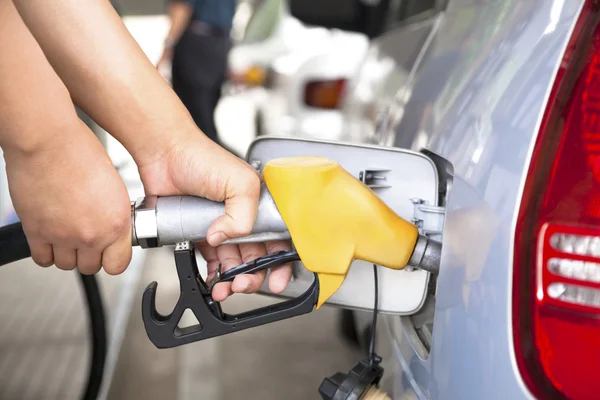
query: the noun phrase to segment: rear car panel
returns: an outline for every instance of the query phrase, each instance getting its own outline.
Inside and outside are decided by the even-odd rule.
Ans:
[[[452,164],[453,181],[447,199],[441,270],[432,300],[433,333],[429,349],[422,335],[414,334],[407,317],[387,316],[381,332],[388,372],[396,371],[395,380],[383,383],[399,398],[465,399],[470,398],[530,398],[515,363],[511,319],[513,249],[515,222],[533,146],[553,82],[572,29],[584,0],[560,1],[491,1],[451,0],[428,20],[414,23],[432,27],[420,55],[407,67],[400,44],[410,40],[415,26],[393,29],[373,42],[365,65],[388,65],[388,76],[403,77],[382,87],[369,83],[369,71],[362,69],[353,83],[347,107],[355,118],[362,113],[363,140],[417,150],[427,149]],[[373,90],[372,97],[386,102],[362,102],[364,90]]]

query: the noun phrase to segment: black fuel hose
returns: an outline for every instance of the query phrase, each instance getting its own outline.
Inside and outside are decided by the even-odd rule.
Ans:
[[[15,223],[0,228],[0,266],[8,264],[31,256],[27,240],[20,223]]]
[[[82,399],[87,400],[93,400],[97,398],[100,391],[104,373],[104,369],[107,352],[107,336],[105,314],[102,299],[97,281],[94,275],[87,275],[79,274],[80,280],[84,290],[89,316],[89,328],[92,338],[92,346],[91,359],[85,391],[82,395]],[[27,240],[22,228],[21,223],[15,223],[0,228],[0,266],[8,264],[31,256]]]

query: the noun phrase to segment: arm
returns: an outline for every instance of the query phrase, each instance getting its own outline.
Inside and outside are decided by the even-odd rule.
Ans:
[[[34,262],[46,266],[53,264],[62,269],[72,269],[77,265],[82,273],[96,273],[103,264],[108,273],[119,273],[127,267],[131,254],[129,197],[126,189],[101,145],[94,135],[78,118],[66,88],[49,65],[41,50],[23,23],[10,1],[0,1],[0,76],[0,144],[4,154],[11,198],[24,229]]]
[[[266,250],[275,251],[289,247],[288,243],[255,244],[217,247],[229,238],[245,236],[251,232],[257,214],[260,180],[255,170],[242,160],[229,153],[202,134],[179,99],[144,54],[107,0],[13,0],[22,18],[56,72],[68,89],[75,102],[100,125],[124,145],[134,158],[147,194],[162,195],[192,195],[225,202],[225,213],[212,224],[207,233],[208,246],[203,249],[210,271],[215,271],[221,261],[226,269],[264,254]],[[233,292],[250,292],[258,290],[265,276],[264,271],[254,276],[238,276],[233,283],[221,283],[213,290],[213,298],[219,302]],[[271,288],[278,292],[284,289],[291,276],[291,266],[274,270],[270,277]]]
[[[13,0],[21,16],[44,52],[48,60],[67,87],[75,103],[100,125],[124,145],[132,155],[138,165],[146,165],[156,161],[184,135],[195,135],[199,133],[184,106],[159,74],[130,34],[110,4],[107,0],[90,1],[68,0],[57,2],[38,0]]]
[[[10,1],[0,2],[0,46],[3,50],[0,54],[0,121],[0,145],[8,157],[13,153],[32,154],[41,149],[49,143],[48,136],[44,131],[38,130],[37,120],[45,120],[50,126],[58,128],[62,126],[66,129],[73,121],[76,116],[75,111],[71,104],[68,91],[56,76],[44,58],[43,54],[19,18]],[[26,94],[40,90],[40,96],[31,97]],[[59,140],[62,130],[58,129],[56,140]],[[30,118],[33,114],[37,118]]]
[[[169,31],[165,40],[163,52],[157,64],[157,69],[165,62],[172,60],[173,56],[173,49],[180,39],[184,32],[192,17],[193,12],[193,8],[190,2],[191,0],[170,0],[169,2],[168,13],[171,25]]]
[[[190,21],[193,13],[193,8],[189,1],[183,0],[172,0],[169,2],[168,13],[171,24],[165,43],[165,49],[171,49],[178,42]]]
[[[220,234],[209,240],[215,246],[230,237],[244,236],[251,231],[257,212],[260,185],[258,177],[251,167],[215,144],[200,132],[184,106],[142,51],[107,0],[64,0],[59,2],[40,0],[13,0],[25,22],[50,62],[69,90],[74,100],[92,119],[123,144],[132,156],[141,172],[145,188],[153,194],[167,195],[176,190],[216,201],[225,201],[229,213],[217,222],[209,234]],[[157,182],[156,176],[167,173],[173,167],[174,157],[178,163],[191,148],[195,154],[194,159],[186,162],[196,164],[198,177],[184,177],[180,171],[170,171],[175,176],[163,177],[166,182],[176,180],[166,189],[150,182]],[[224,179],[230,174],[236,175],[228,180]],[[197,158],[202,157],[202,164]]]

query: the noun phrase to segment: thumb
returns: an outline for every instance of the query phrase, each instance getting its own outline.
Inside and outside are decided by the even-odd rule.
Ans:
[[[210,246],[214,247],[218,246],[225,241],[231,238],[236,238],[246,236],[250,234],[254,225],[257,214],[259,193],[260,189],[259,184],[251,186],[257,186],[245,194],[233,196],[225,201],[225,214],[216,219],[207,231],[207,241]]]

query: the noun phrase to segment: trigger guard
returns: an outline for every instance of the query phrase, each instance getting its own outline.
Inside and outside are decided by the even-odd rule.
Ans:
[[[199,276],[193,246],[189,246],[182,250],[175,250],[175,258],[180,284],[180,297],[172,312],[166,316],[156,311],[156,300],[157,282],[150,283],[145,290],[142,299],[142,317],[147,335],[153,344],[158,348],[170,348],[227,334],[305,314],[313,311],[319,297],[319,280],[317,274],[314,274],[314,281],[304,293],[292,299],[234,315],[223,313],[220,304],[213,300],[203,279]],[[178,323],[186,309],[190,309],[200,324],[184,328],[179,328]]]

